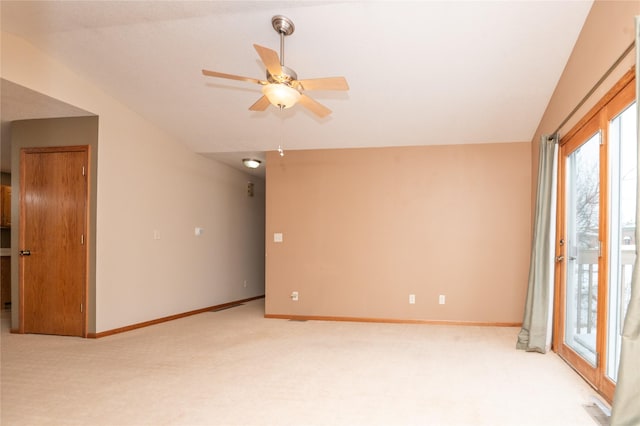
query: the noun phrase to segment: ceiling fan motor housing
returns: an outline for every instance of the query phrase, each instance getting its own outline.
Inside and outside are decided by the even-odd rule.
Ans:
[[[297,80],[297,76],[296,72],[292,69],[285,66],[281,66],[283,72],[279,75],[271,75],[267,69],[266,74],[266,78],[269,83],[284,84],[291,85],[291,81]]]

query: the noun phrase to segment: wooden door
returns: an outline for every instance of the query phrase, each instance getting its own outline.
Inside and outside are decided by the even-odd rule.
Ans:
[[[87,173],[88,157],[88,147],[84,146],[49,148],[30,148],[21,150],[20,225],[20,257],[19,264],[20,318],[21,332],[77,336],[86,336],[87,243],[88,191]]]

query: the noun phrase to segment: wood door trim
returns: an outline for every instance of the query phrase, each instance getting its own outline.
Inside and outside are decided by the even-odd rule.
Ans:
[[[85,209],[84,240],[85,246],[84,259],[85,267],[83,309],[83,336],[85,339],[88,335],[88,319],[89,305],[88,301],[89,289],[90,265],[90,248],[92,243],[90,230],[91,218],[91,194],[92,182],[91,177],[93,173],[91,157],[91,145],[83,145],[82,147],[86,149],[86,158],[85,171],[86,181],[85,204]]]
[[[557,354],[563,359],[588,382],[593,386],[597,388],[596,384],[597,374],[597,369],[591,365],[568,345],[563,344]]]
[[[88,145],[72,145],[70,146],[59,146],[49,147],[51,146],[43,147],[29,147],[21,148],[21,151],[28,153],[45,153],[68,152],[78,152],[87,151],[91,147]]]
[[[587,113],[584,117],[577,122],[568,132],[566,135],[561,138],[560,144],[562,145],[564,141],[569,139],[596,115],[600,113],[602,109],[624,89],[628,85],[635,81],[635,64],[631,69],[624,74],[621,78]]]
[[[557,196],[556,203],[556,228],[554,280],[553,325],[552,348],[555,352],[560,353],[561,348],[564,324],[564,318],[563,318],[565,298],[565,288],[561,285],[566,279],[566,272],[565,263],[557,260],[561,256],[566,258],[566,242],[565,203],[565,199],[563,187],[566,177],[565,168],[561,164],[565,156],[566,146],[560,146],[558,154],[556,192]]]
[[[608,312],[609,266],[609,214],[610,210],[609,201],[609,187],[611,183],[609,176],[609,130],[608,121],[604,114],[599,114],[600,128],[602,135],[602,140],[600,148],[600,195],[599,202],[601,206],[599,217],[599,230],[601,237],[600,247],[602,254],[598,260],[598,277],[596,325],[596,356],[597,362],[595,383],[598,390],[601,389],[602,379],[605,365],[606,347],[606,338],[607,332],[606,327],[601,330],[600,324],[607,324]],[[607,108],[608,103],[604,108]]]
[[[75,145],[71,146],[45,147],[29,147],[21,148],[20,153],[20,173],[19,210],[20,225],[19,228],[19,244],[21,248],[24,244],[25,238],[25,213],[23,208],[23,204],[26,196],[24,183],[26,179],[24,166],[25,156],[29,154],[46,153],[84,152],[86,156],[85,172],[86,180],[86,190],[84,196],[84,236],[85,240],[84,249],[84,277],[83,294],[82,337],[88,337],[88,301],[90,257],[89,249],[90,245],[90,230],[91,170],[91,149],[90,145]],[[19,308],[17,333],[21,334],[25,334],[24,299],[24,262],[19,261],[18,277],[18,302]]]

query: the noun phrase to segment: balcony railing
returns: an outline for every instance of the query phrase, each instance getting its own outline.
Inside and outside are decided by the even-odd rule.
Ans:
[[[575,306],[574,339],[588,350],[594,353],[595,343],[595,332],[597,325],[598,285],[598,263],[599,249],[583,249],[578,251],[577,262],[577,274]],[[621,248],[619,265],[611,264],[610,268],[617,268],[618,283],[610,283],[610,285],[619,285],[618,291],[613,293],[618,296],[617,305],[617,322],[622,324],[629,301],[633,266],[635,258],[635,245],[623,245]]]

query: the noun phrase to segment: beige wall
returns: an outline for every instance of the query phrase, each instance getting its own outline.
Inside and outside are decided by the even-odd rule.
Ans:
[[[95,329],[89,332],[100,332],[231,301],[264,294],[264,182],[227,166],[194,153],[88,81],[18,37],[2,32],[2,78],[99,115],[98,151],[96,250],[96,294]],[[257,196],[250,198],[245,194],[248,180],[255,180]],[[205,228],[204,236],[194,237],[194,227]],[[161,239],[153,239],[153,230],[159,230]]]
[[[493,144],[364,149],[288,151],[283,158],[272,152],[267,157],[266,284],[266,314],[271,315],[331,316],[358,318],[487,322],[521,322],[527,281],[530,240],[530,143],[525,143]],[[283,233],[283,243],[273,243],[273,233]],[[291,291],[299,291],[299,302],[291,301]],[[416,294],[416,305],[408,304],[409,294]],[[438,305],[439,294],[446,295],[446,305]]]
[[[539,140],[541,135],[553,133],[562,122],[587,94],[590,90],[634,40],[634,15],[640,15],[640,1],[618,1],[596,0],[593,5],[567,64],[535,134],[532,145],[532,164],[534,179],[534,189],[536,181]],[[634,52],[633,50],[602,84],[574,116],[560,131],[560,135],[566,134],[602,97],[634,64]]]

